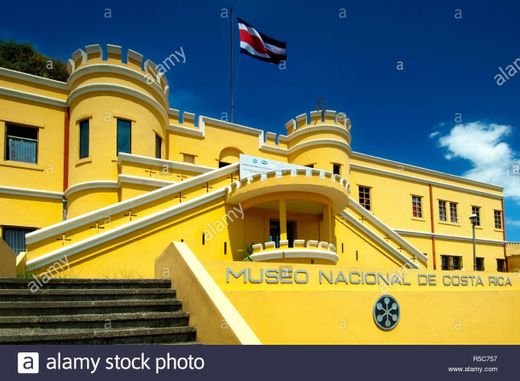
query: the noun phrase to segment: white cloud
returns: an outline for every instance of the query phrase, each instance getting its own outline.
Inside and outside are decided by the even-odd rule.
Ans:
[[[439,145],[447,149],[445,156],[446,159],[462,158],[471,162],[472,168],[464,173],[463,176],[474,180],[503,186],[506,197],[511,197],[520,204],[520,176],[512,175],[512,165],[517,164],[518,156],[506,141],[507,136],[512,132],[512,126],[477,121],[468,123],[455,125],[447,135],[438,137]]]
[[[434,138],[440,134],[440,131],[436,130],[438,131],[435,131],[429,134],[429,138],[431,139]]]
[[[507,226],[511,226],[520,227],[520,220],[506,219],[506,224]]]

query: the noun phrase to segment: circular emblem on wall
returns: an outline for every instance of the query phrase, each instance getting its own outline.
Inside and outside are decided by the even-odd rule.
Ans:
[[[378,298],[374,306],[373,313],[374,320],[376,324],[380,329],[388,331],[394,329],[397,325],[399,321],[400,315],[400,309],[399,305],[397,301],[393,296],[389,295],[384,295]]]

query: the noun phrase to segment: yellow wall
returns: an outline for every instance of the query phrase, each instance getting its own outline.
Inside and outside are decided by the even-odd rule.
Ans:
[[[350,266],[339,266],[335,267],[299,264],[294,266],[253,263],[231,263],[205,260],[204,265],[263,343],[268,344],[484,344],[517,344],[520,340],[520,331],[516,329],[520,316],[520,279],[510,274],[496,273],[450,272],[405,270],[401,272],[412,285],[372,286],[318,283],[318,270],[348,273],[358,268]],[[242,280],[231,279],[231,283],[226,283],[226,266],[237,272],[243,268],[250,269],[256,278],[260,269],[272,268],[276,269],[307,270],[309,274],[309,284],[244,284]],[[396,298],[401,308],[400,321],[394,330],[381,331],[373,322],[373,305],[382,294],[390,294]],[[485,286],[442,286],[442,276],[455,276],[480,275]],[[438,281],[438,286],[417,286],[417,274],[436,274]],[[508,276],[513,286],[488,286],[488,276]],[[388,269],[373,268],[369,271],[388,273]]]
[[[32,103],[9,99],[2,95],[0,103],[0,177],[2,186],[6,186],[59,192],[63,191],[63,165],[64,129],[64,110],[56,107],[44,106]],[[6,138],[5,123],[21,124],[38,129],[37,164],[10,161],[6,160]]]

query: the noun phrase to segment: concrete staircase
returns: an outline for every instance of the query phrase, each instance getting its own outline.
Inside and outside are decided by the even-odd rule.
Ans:
[[[194,344],[196,339],[196,329],[189,326],[189,314],[182,311],[182,302],[176,298],[176,291],[171,289],[170,281],[161,280],[79,279],[53,279],[36,291],[31,283],[34,279],[0,278],[0,344],[147,344],[151,343],[172,344]]]

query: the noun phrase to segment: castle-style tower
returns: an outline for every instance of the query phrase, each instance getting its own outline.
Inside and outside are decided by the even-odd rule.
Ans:
[[[303,165],[334,172],[348,179],[349,176],[351,148],[350,121],[344,113],[340,113],[330,110],[324,111],[311,111],[310,115],[302,114],[291,120],[286,123],[288,156],[288,162],[296,164]]]
[[[72,217],[118,201],[119,196],[117,187],[118,165],[118,152],[124,152],[152,157],[166,157],[166,130],[168,123],[168,98],[169,87],[166,78],[151,60],[143,61],[143,55],[129,49],[124,56],[120,46],[107,45],[105,52],[98,44],[87,46],[74,52],[68,63],[70,76],[68,80],[69,94],[67,99],[69,108],[68,187],[66,194],[68,201],[68,216]]]

